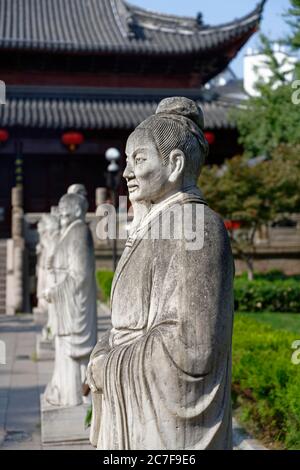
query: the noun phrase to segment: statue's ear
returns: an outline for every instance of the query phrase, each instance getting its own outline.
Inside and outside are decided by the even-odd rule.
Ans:
[[[82,214],[82,211],[80,207],[77,207],[75,213],[76,218],[80,218]]]
[[[169,176],[169,181],[173,183],[177,182],[183,176],[185,164],[185,156],[181,149],[175,149],[171,151],[169,159],[169,163],[171,170],[171,172]]]

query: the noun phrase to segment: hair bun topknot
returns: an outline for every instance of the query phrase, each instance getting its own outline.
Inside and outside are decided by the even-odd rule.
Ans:
[[[175,115],[187,118],[194,122],[201,130],[204,130],[204,116],[202,111],[200,107],[193,100],[183,97],[170,97],[162,100],[157,107],[156,114]]]

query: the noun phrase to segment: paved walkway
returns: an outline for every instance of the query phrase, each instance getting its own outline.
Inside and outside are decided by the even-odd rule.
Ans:
[[[41,449],[40,430],[40,421],[39,396],[42,391],[42,387],[40,388],[38,377],[38,363],[34,360],[35,345],[37,329],[32,320],[32,317],[27,315],[20,315],[13,317],[0,316],[0,339],[4,341],[6,345],[6,365],[0,365],[0,441],[2,448],[15,448],[22,449],[26,448],[37,449]]]
[[[42,328],[34,324],[33,315],[18,315],[13,317],[0,315],[0,339],[6,343],[6,365],[0,364],[0,449],[44,449],[41,442],[40,405],[40,395],[44,390],[51,377],[53,366],[53,361],[36,361],[36,336]],[[103,332],[109,327],[109,320],[103,311],[98,318],[98,331]],[[79,449],[88,448],[92,450],[91,446],[78,445],[74,446],[62,447],[66,449]],[[47,446],[46,449],[54,449],[59,447]]]
[[[0,339],[6,343],[6,365],[0,365],[0,450],[11,449],[29,449],[33,450],[44,449],[93,449],[90,445],[58,446],[43,446],[41,441],[40,408],[40,395],[44,390],[51,377],[53,366],[53,361],[37,361],[35,352],[36,346],[36,336],[42,328],[34,324],[33,315],[19,315],[12,317],[0,315]],[[239,427],[234,421],[234,433],[235,449],[242,450],[255,450],[264,449],[257,442],[252,440]],[[100,308],[98,314],[98,332],[104,332],[109,326],[109,318],[106,311]]]

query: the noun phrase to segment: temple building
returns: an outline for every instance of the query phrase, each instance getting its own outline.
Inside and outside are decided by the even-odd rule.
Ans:
[[[237,132],[228,112],[233,104],[214,86],[208,88],[204,86],[225,70],[241,48],[258,29],[264,5],[264,0],[247,16],[222,25],[212,26],[204,24],[201,14],[193,18],[161,14],[141,9],[122,0],[0,0],[0,48],[1,52],[0,79],[6,84],[6,103],[0,105],[0,238],[10,237],[11,213],[11,187],[23,185],[24,212],[45,212],[55,205],[70,184],[78,182],[85,184],[89,192],[90,210],[94,210],[95,188],[106,186],[105,175],[107,164],[104,155],[109,147],[118,147],[122,156],[121,167],[125,162],[124,149],[126,140],[131,130],[154,111],[159,101],[166,96],[181,95],[197,100],[204,109],[207,134],[211,141],[210,163],[219,163],[238,152]],[[125,193],[125,187],[121,183],[120,192]]]

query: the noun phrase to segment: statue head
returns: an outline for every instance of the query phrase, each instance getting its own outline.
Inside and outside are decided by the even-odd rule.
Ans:
[[[85,209],[84,198],[77,194],[66,194],[60,199],[58,208],[59,208],[60,223],[62,231],[63,231],[71,224],[76,220],[80,219],[83,220],[85,215]]]
[[[82,184],[76,183],[78,184],[73,184],[68,187],[67,194],[76,194],[82,197],[84,201],[85,215],[88,209],[87,191],[84,185]]]
[[[37,230],[39,235],[42,236],[45,231],[46,227],[45,226],[45,221],[43,215],[39,221],[38,220],[37,226]]]
[[[78,194],[84,197],[87,197],[87,191],[84,185],[82,184],[73,184],[69,186],[67,192],[69,194]]]
[[[203,113],[199,106],[192,100],[180,97],[163,99],[158,106],[156,113],[141,123],[129,137],[126,146],[127,164],[123,176],[127,179],[130,201],[137,202],[157,203],[172,194],[189,186],[195,185],[208,152],[208,145],[203,133],[204,125]]]
[[[45,214],[43,217],[45,228],[45,232],[50,235],[58,233],[60,229],[60,221],[57,213],[57,215],[51,214]]]
[[[50,214],[53,215],[57,217],[59,217],[59,215],[58,206],[51,206],[50,210]]]

